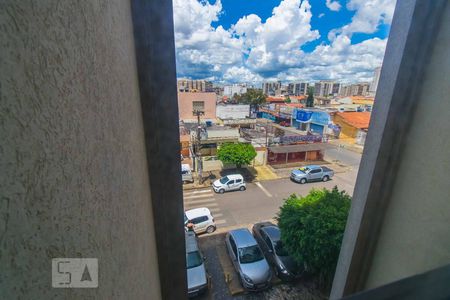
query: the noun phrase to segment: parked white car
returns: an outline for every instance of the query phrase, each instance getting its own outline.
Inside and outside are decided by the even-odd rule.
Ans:
[[[233,175],[228,175],[221,178],[215,181],[214,182],[212,186],[215,192],[218,193],[224,193],[225,191],[229,191],[238,190],[242,191],[246,190],[246,184],[242,175],[238,174],[231,174]]]
[[[188,223],[192,224],[194,232],[197,234],[206,232],[207,233],[213,233],[216,229],[216,225],[213,217],[209,209],[205,207],[201,208],[198,208],[185,211],[184,218],[185,227],[187,228]]]

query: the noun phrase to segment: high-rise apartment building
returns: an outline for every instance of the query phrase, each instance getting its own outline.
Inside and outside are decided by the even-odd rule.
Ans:
[[[339,94],[341,88],[341,84],[331,81],[320,81],[314,84],[314,94],[315,96],[322,97],[335,96]]]
[[[369,93],[369,88],[370,84],[366,82],[362,82],[364,83],[360,83],[348,85],[342,87],[340,92],[339,95],[344,97],[353,96],[367,96],[371,93]]]
[[[289,83],[288,86],[287,91],[289,95],[299,96],[308,94],[307,93],[308,87],[309,87],[309,83],[305,82],[296,82],[292,83]]]
[[[226,96],[231,97],[236,94],[239,95],[241,95],[247,92],[247,85],[245,84],[234,84],[232,85],[228,85],[224,86],[223,91],[223,95]]]
[[[369,94],[374,97],[377,89],[380,76],[381,71],[381,67],[377,67],[376,69],[375,67],[373,79],[370,85],[369,90]]]
[[[281,89],[281,85],[282,85],[280,81],[276,82],[264,82],[262,85],[263,93],[267,95],[268,96],[275,96],[277,91]]]
[[[179,92],[212,92],[213,90],[213,86],[212,82],[211,82],[204,80],[179,79],[177,81],[177,87]]]

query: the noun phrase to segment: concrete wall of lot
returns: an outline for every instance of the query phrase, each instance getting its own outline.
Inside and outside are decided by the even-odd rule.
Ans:
[[[0,141],[0,290],[2,299],[88,299],[160,299],[160,292],[152,213],[136,67],[130,1],[106,0],[77,2],[53,1],[6,1],[0,3]],[[99,289],[51,289],[51,259],[61,257],[99,258]]]

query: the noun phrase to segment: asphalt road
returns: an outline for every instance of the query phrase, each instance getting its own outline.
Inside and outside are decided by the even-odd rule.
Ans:
[[[308,194],[310,190],[314,188],[319,189],[324,187],[330,189],[335,186],[346,191],[351,195],[353,191],[357,173],[357,166],[350,169],[348,172],[335,174],[332,180],[325,182],[317,182],[304,184],[300,184],[293,182],[289,179],[281,179],[251,183],[247,183],[247,190],[242,192],[241,191],[229,192],[222,194],[216,194],[211,188],[207,189],[190,191],[185,191],[184,196],[185,209],[190,209],[200,207],[206,207],[210,209],[215,219],[218,228],[223,227],[253,223],[260,221],[269,220],[275,217],[284,201],[290,194],[304,195]]]

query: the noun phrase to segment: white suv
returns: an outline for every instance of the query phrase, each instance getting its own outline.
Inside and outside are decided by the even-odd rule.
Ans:
[[[185,228],[189,223],[193,224],[193,229],[196,234],[205,232],[210,233],[214,232],[216,229],[216,225],[213,216],[208,208],[202,207],[204,208],[198,208],[185,211],[184,218]]]
[[[215,192],[218,193],[223,193],[226,191],[231,191],[236,190],[245,191],[246,189],[246,184],[242,175],[238,174],[234,174],[232,175],[228,175],[221,178],[215,181],[214,182],[212,186]]]

